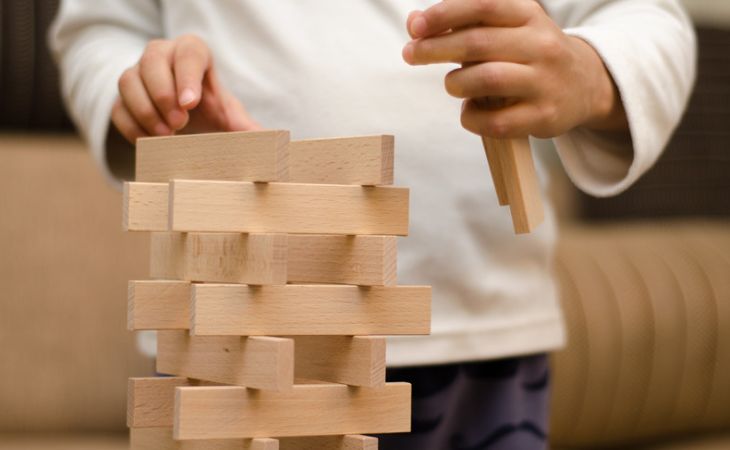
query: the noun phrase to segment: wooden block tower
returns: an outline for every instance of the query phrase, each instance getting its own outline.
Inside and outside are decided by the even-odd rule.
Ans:
[[[363,435],[403,432],[410,430],[411,395],[410,384],[385,382],[385,335],[417,335],[430,333],[431,287],[396,285],[396,237],[408,234],[408,189],[389,186],[393,181],[393,138],[387,136],[291,141],[286,131],[261,131],[140,139],[137,144],[136,181],[124,186],[124,229],[151,232],[151,280],[129,282],[129,330],[158,330],[157,372],[172,376],[129,379],[128,414],[132,450],[306,450],[377,450],[377,439]]]

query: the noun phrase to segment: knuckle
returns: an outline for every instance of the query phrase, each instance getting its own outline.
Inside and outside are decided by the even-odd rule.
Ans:
[[[174,93],[165,91],[161,91],[155,92],[151,95],[153,101],[156,105],[167,106],[174,104],[176,100]]]
[[[118,87],[120,92],[126,90],[138,75],[137,72],[136,67],[130,67],[123,72],[120,77],[118,81]]]
[[[561,58],[563,54],[564,49],[561,41],[557,37],[552,34],[546,34],[539,38],[539,46],[540,52],[546,60],[556,60]]]
[[[157,123],[158,119],[156,111],[150,106],[144,106],[137,109],[137,115],[141,121],[147,125],[153,125]]]
[[[481,29],[472,29],[464,35],[464,47],[465,57],[469,60],[473,60],[480,59],[485,54],[486,46],[486,41],[485,36],[481,33]]]
[[[497,6],[496,2],[493,0],[476,0],[475,6],[477,13],[483,16],[490,15],[494,13]]]
[[[541,107],[540,112],[542,122],[550,128],[554,127],[554,125],[558,122],[559,118],[559,110],[557,106],[553,104],[549,104]]]

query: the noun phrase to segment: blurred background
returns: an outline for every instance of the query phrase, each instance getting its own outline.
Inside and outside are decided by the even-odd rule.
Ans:
[[[730,449],[730,108],[730,0],[684,0],[697,26],[700,47],[698,83],[686,115],[662,159],[637,185],[618,197],[599,200],[582,195],[571,185],[555,160],[550,195],[558,210],[562,230],[554,269],[559,282],[570,336],[569,348],[554,356],[552,443],[554,449],[634,448],[639,449]],[[127,377],[154,374],[154,362],[136,352],[134,335],[126,331],[126,280],[147,277],[147,236],[121,232],[121,195],[105,183],[65,114],[59,94],[57,73],[46,47],[46,30],[57,8],[57,0],[0,0],[0,287],[0,450],[126,449],[125,407]]]

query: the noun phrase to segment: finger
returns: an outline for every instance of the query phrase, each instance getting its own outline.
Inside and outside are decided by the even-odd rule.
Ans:
[[[111,119],[113,124],[124,138],[129,142],[133,144],[135,143],[137,138],[149,136],[138,124],[118,97],[113,106],[111,114]]]
[[[172,132],[158,112],[149,96],[140,76],[138,67],[134,66],[124,72],[119,81],[119,91],[121,100],[124,105],[138,124],[149,134],[162,136],[171,134]]]
[[[173,71],[175,79],[178,104],[185,109],[188,110],[195,108],[201,100],[202,92],[202,84],[207,71],[210,69],[212,63],[210,53],[206,44],[198,37],[191,35],[180,37],[177,41],[173,58]]]
[[[472,65],[452,71],[445,76],[445,88],[450,95],[459,98],[506,97],[528,98],[537,94],[535,78],[535,70],[529,66],[513,63],[495,62]]]
[[[498,27],[514,27],[524,25],[532,16],[536,9],[541,7],[533,0],[454,0],[440,2],[420,13],[416,12],[410,21],[409,32],[415,38],[436,35],[449,30],[473,26],[479,24]]]
[[[403,53],[405,61],[413,65],[418,65],[438,63],[454,63],[496,61],[504,61],[525,63],[534,59],[534,55],[529,45],[530,40],[523,28],[509,28],[475,27],[408,42]]]
[[[228,131],[250,131],[263,129],[260,124],[253,120],[245,109],[242,103],[232,95],[229,94],[225,103],[226,114],[228,125]]]
[[[461,115],[461,123],[464,128],[478,135],[502,139],[524,137],[531,135],[539,120],[539,116],[534,106],[525,102],[520,102],[504,108],[496,109],[481,108],[473,100],[466,100]]]
[[[201,95],[201,99],[198,105],[197,109],[204,120],[211,128],[218,130],[229,130],[228,118],[226,114],[226,110],[223,93],[219,86],[214,72],[210,71],[203,80],[203,89]]]
[[[406,28],[413,39],[414,38],[415,38],[411,31],[411,26],[412,20],[420,14],[422,14],[422,11],[411,11],[407,17]]]
[[[151,41],[140,60],[139,69],[141,78],[144,85],[157,110],[166,121],[169,127],[174,130],[178,130],[184,127],[188,119],[188,115],[186,111],[179,107],[177,99],[175,81],[171,67],[174,48],[174,43],[170,41]]]

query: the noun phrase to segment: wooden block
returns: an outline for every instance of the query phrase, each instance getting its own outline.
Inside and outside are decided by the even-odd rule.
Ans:
[[[395,285],[397,281],[397,238],[393,236],[348,236],[326,235],[290,235],[288,251],[288,282],[293,283],[336,283],[368,286]]]
[[[356,435],[346,435],[344,436],[321,436],[288,438],[283,438],[279,439],[279,450],[378,450],[378,439],[370,436]]]
[[[255,284],[285,284],[287,280],[287,236],[282,234],[198,233],[178,233],[160,232],[151,234],[150,258],[150,273],[153,278],[172,279],[207,282],[225,282]]]
[[[493,146],[498,149],[501,166],[503,181],[506,187],[515,233],[520,234],[529,233],[542,223],[544,219],[544,214],[539,183],[528,138],[522,139],[498,140],[491,140]]]
[[[409,192],[407,188],[285,183],[268,183],[174,180],[170,184],[170,229],[174,231],[237,232],[254,233],[288,233],[407,235],[408,229],[408,202]]]
[[[225,336],[191,337],[185,330],[166,330],[158,332],[157,349],[157,371],[161,373],[242,386],[259,389],[267,389],[279,391],[291,389],[294,381],[294,340],[275,337],[229,337]]]
[[[282,392],[268,391],[254,391],[240,387],[178,387],[175,394],[174,437],[181,440],[198,439],[215,439],[331,435],[373,433],[390,433],[410,431],[411,397],[410,385],[406,383],[387,383],[382,387],[374,389],[333,384],[295,385],[291,391]]]
[[[188,329],[190,325],[190,283],[185,281],[172,281],[161,280],[157,281],[130,281],[128,285],[128,309],[127,326],[129,330],[145,330]]]
[[[128,231],[163,231],[168,229],[169,219],[168,209],[169,197],[169,189],[167,184],[153,183],[133,183],[125,182],[123,186],[123,230]]]
[[[421,286],[363,287],[340,285],[300,285],[262,286],[199,284],[193,286],[192,301],[192,334],[199,335],[394,335],[426,334],[430,333],[431,288]]]
[[[168,330],[158,332],[157,349],[157,372],[222,383],[262,389],[281,390],[291,389],[295,375],[300,378],[333,382],[357,386],[376,387],[385,384],[385,337],[313,336],[299,336],[291,339],[266,337],[190,336],[183,330]]]
[[[298,183],[375,185],[387,185],[393,183],[394,136],[372,136],[292,141],[289,146],[290,170],[290,181]]]
[[[372,387],[377,387],[385,385],[385,370],[386,342],[384,337],[352,336],[299,336],[295,338],[295,373],[297,377],[327,381],[355,386]]]
[[[136,145],[136,180],[143,182],[167,182],[173,179],[192,179],[242,181],[288,181],[288,152],[289,132],[278,130],[214,133],[142,138],[138,139]]]
[[[130,431],[130,450],[279,450],[279,441],[275,439],[259,438],[261,439],[235,439],[213,440],[183,441],[177,441],[173,439],[173,431],[172,427],[163,427],[159,428],[132,428]]]
[[[155,232],[151,235],[151,250],[150,273],[153,279],[176,279],[205,282],[272,284],[283,284],[280,280],[281,273],[286,269],[288,283],[334,283],[364,285],[396,285],[397,238],[393,236],[288,235],[287,262],[266,268],[275,270],[275,276],[266,279],[266,271],[255,276],[253,263],[271,258],[278,260],[283,238],[274,237],[270,243],[258,235],[243,235],[239,233],[195,233]],[[258,244],[248,244],[255,239]],[[264,256],[270,251],[274,256]]]
[[[149,378],[130,378],[128,382],[127,415],[127,427],[167,427],[172,426],[173,422],[174,391],[176,387],[191,385],[187,378],[173,377],[153,377]]]
[[[507,188],[503,173],[499,147],[499,140],[486,137],[482,137],[483,144],[493,182],[498,199],[499,205],[504,206],[509,205],[509,200]]]
[[[130,450],[378,450],[378,440],[374,437],[358,435],[297,437],[276,439],[265,438],[251,439],[230,439],[174,441],[172,427],[164,427],[160,428],[130,428]]]

